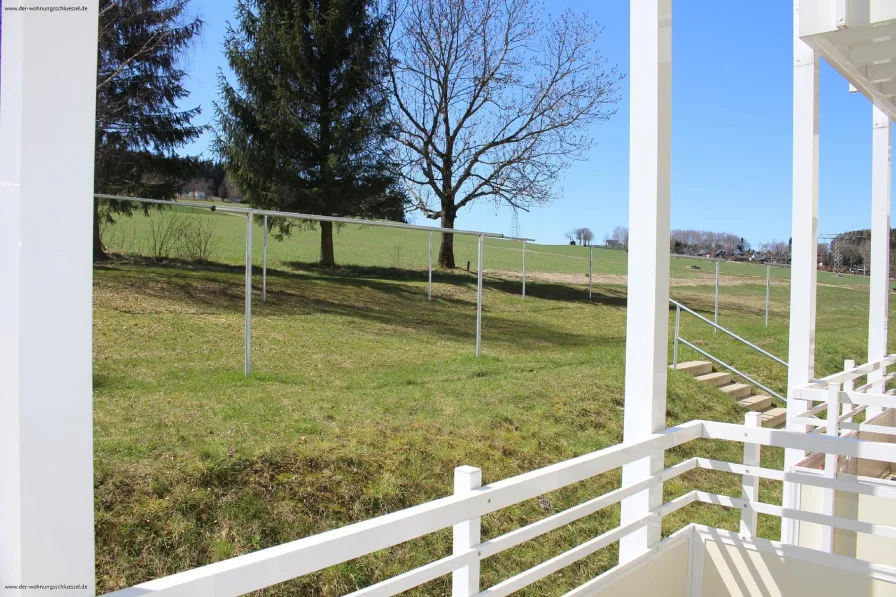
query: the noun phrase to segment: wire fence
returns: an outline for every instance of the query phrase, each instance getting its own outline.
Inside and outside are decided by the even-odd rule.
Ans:
[[[334,240],[335,274],[398,279],[426,286],[427,299],[437,301],[449,297],[458,283],[476,282],[476,355],[481,356],[483,284],[521,296],[542,297],[589,300],[602,299],[610,289],[618,296],[626,284],[628,254],[624,250],[565,245],[538,245],[527,239],[508,239],[497,233],[457,230],[453,236],[456,271],[440,270],[436,265],[441,238],[440,229],[389,222],[362,222],[337,218]],[[251,372],[251,302],[253,285],[259,294],[256,300],[266,301],[278,282],[269,272],[316,271],[321,252],[320,233],[313,230],[315,216],[252,211],[243,206],[217,202],[158,202],[100,195],[100,212],[111,216],[100,226],[103,241],[109,252],[151,262],[181,261],[245,267],[246,344],[246,375]],[[725,261],[672,254],[670,261],[670,283],[672,296],[707,313],[717,324],[726,325],[725,311],[746,306],[763,309],[766,328],[778,312],[783,319],[789,300],[789,268],[784,265]],[[868,278],[819,273],[819,283],[842,286],[859,285]],[[286,216],[296,224],[287,236],[275,223]],[[111,205],[129,205],[133,217],[116,215]],[[707,287],[711,288],[711,303],[707,305]]]

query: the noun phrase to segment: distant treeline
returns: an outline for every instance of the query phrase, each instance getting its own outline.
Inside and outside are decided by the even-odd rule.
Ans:
[[[847,270],[858,270],[869,268],[871,252],[871,233],[869,229],[843,232],[827,243],[820,245],[819,250],[820,263],[825,267]],[[890,229],[890,270],[894,271],[896,256],[893,251],[896,246],[896,230]]]
[[[685,229],[670,230],[671,249],[673,253],[694,255],[707,254],[714,254],[720,251],[729,255],[736,253],[748,251],[750,249],[749,244],[744,238],[736,234],[701,230]]]

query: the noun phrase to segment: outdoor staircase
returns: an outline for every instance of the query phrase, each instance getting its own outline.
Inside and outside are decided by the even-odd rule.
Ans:
[[[772,407],[772,396],[753,394],[753,386],[746,384],[733,382],[732,374],[713,371],[713,364],[708,361],[688,361],[677,364],[675,369],[689,374],[698,380],[713,385],[736,400],[738,404],[750,411],[762,412],[762,426],[777,428],[783,426],[786,420],[786,408]]]

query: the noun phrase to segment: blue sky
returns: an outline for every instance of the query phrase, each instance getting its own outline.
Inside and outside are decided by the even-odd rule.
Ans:
[[[778,0],[741,0],[737,2],[702,2],[678,2],[673,10],[673,94],[672,227],[704,229],[738,234],[755,244],[774,238],[786,240],[790,235],[791,166],[792,30],[791,3]],[[564,231],[577,226],[590,226],[599,240],[616,225],[626,225],[628,216],[628,87],[626,81],[616,116],[591,130],[595,144],[587,159],[566,171],[556,203],[520,214],[521,233],[542,243],[562,243]],[[871,103],[861,95],[849,93],[846,81],[824,62],[821,69],[821,112],[819,233],[833,233],[870,226]],[[232,0],[194,0],[194,9],[207,25],[187,61],[192,96],[182,105],[203,107],[202,123],[211,121],[217,92],[216,76],[219,68],[227,70],[221,47],[227,21],[233,18]],[[556,0],[549,3],[551,12],[568,8],[586,12],[606,29],[597,43],[609,63],[628,73],[629,31],[629,3],[617,0]],[[462,210],[456,225],[460,228],[509,233],[511,211],[486,204]],[[209,135],[184,149],[184,153],[211,155]],[[421,225],[430,222],[420,215],[410,217]]]

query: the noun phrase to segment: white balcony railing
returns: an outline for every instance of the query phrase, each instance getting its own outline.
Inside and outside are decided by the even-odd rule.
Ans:
[[[659,525],[663,517],[695,501],[741,510],[741,535],[750,539],[756,534],[756,514],[776,516],[883,537],[896,538],[896,528],[758,502],[757,486],[760,478],[846,492],[896,499],[896,488],[855,479],[843,480],[819,471],[801,470],[793,473],[759,466],[759,451],[762,446],[793,448],[837,456],[896,462],[896,444],[762,428],[752,412],[744,425],[694,420],[635,443],[625,443],[481,487],[478,469],[462,466],[455,475],[455,495],[328,532],[165,577],[113,593],[116,597],[155,596],[221,597],[241,595],[345,562],[451,526],[455,527],[453,554],[350,594],[354,596],[392,596],[448,574],[453,575],[454,597],[509,595],[613,543],[629,533],[648,525]],[[742,497],[724,496],[694,489],[635,520],[628,522],[481,592],[479,588],[479,563],[487,558],[598,511],[680,475],[698,468],[732,473],[743,476]],[[479,520],[481,516],[609,471],[656,453],[699,439],[706,438],[745,443],[745,462],[737,463],[697,457],[683,461],[646,480],[613,491],[493,539],[479,542]],[[846,392],[846,398],[860,404],[854,392]]]

